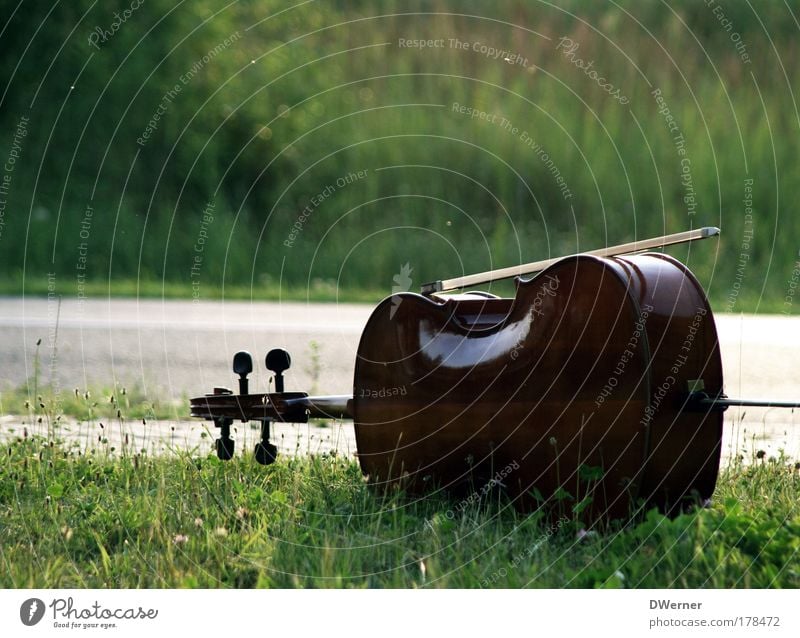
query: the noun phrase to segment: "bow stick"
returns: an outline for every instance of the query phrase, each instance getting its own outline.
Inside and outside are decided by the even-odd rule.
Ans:
[[[444,280],[423,284],[420,292],[425,295],[478,285],[512,277],[534,274],[547,268],[565,257],[558,257],[545,260]],[[581,253],[601,257],[611,257],[619,255],[636,253],[662,247],[716,236],[720,235],[720,229],[715,227],[705,227],[694,230],[686,231],[665,236],[632,242]]]

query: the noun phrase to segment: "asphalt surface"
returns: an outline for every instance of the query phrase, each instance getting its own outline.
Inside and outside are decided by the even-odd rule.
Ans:
[[[0,389],[19,386],[33,375],[37,340],[43,340],[38,348],[42,382],[58,384],[63,389],[121,385],[138,387],[161,396],[200,395],[216,385],[236,386],[231,369],[232,355],[238,350],[250,350],[256,362],[250,388],[265,389],[269,375],[263,361],[269,348],[285,347],[293,357],[293,365],[286,375],[286,388],[307,390],[316,384],[324,394],[352,393],[353,366],[359,337],[372,308],[368,305],[241,302],[220,303],[122,299],[109,300],[64,298],[59,306],[58,299],[28,298],[1,298],[0,309]],[[313,363],[315,342],[318,364]]]
[[[34,298],[0,298],[0,391],[19,386],[34,375],[34,362],[38,351],[41,384],[54,383],[64,392],[89,387],[139,386],[148,396],[163,398],[200,395],[217,385],[236,386],[230,360],[235,350],[250,350],[256,361],[256,370],[251,378],[251,390],[266,390],[270,375],[264,367],[264,354],[272,347],[285,347],[293,357],[293,366],[286,374],[286,389],[323,394],[350,394],[359,336],[372,310],[372,305],[278,302],[206,302],[117,299],[58,299]],[[734,397],[800,400],[800,317],[716,314],[723,360],[726,392]],[[743,450],[764,449],[771,455],[783,449],[794,458],[800,458],[800,424],[796,411],[773,409],[731,409],[726,413],[725,456]],[[351,425],[332,428],[294,426],[276,435],[283,450],[338,449],[345,454],[355,451]],[[148,441],[159,447],[205,445],[204,427],[154,422]],[[10,429],[19,432],[20,419],[6,414],[0,421],[0,437]],[[81,430],[80,424],[73,424],[76,441],[92,441],[94,435]],[[123,433],[118,433],[117,444],[124,441]]]

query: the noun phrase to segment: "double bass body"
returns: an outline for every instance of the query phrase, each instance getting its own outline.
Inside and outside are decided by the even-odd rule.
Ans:
[[[448,298],[403,293],[386,299],[374,310],[362,334],[356,361],[352,410],[360,465],[376,483],[400,481],[411,493],[443,489],[480,489],[501,472],[503,486],[517,507],[531,510],[543,502],[598,517],[626,517],[641,503],[673,510],[688,502],[712,496],[719,465],[723,413],[685,410],[689,391],[700,388],[713,397],[722,393],[722,370],[714,319],[702,288],[684,265],[662,253],[608,258],[585,255],[564,258],[529,280],[518,280],[514,299],[469,294]]]

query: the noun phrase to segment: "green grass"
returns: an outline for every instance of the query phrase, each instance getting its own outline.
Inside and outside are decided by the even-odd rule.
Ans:
[[[183,418],[188,412],[188,400],[184,397],[180,399],[157,398],[150,394],[145,394],[140,387],[136,386],[130,389],[120,384],[115,387],[93,387],[89,390],[76,388],[55,393],[51,386],[35,388],[32,382],[4,391],[0,391],[0,414],[25,415],[32,420],[56,423],[63,417],[70,417],[85,421],[92,421],[96,419],[110,419],[123,417],[133,419],[174,419]]]
[[[376,303],[388,295],[390,291],[361,288],[338,288],[333,280],[318,280],[310,283],[308,287],[252,286],[232,284],[224,287],[213,285],[206,286],[203,291],[202,301],[229,300],[340,302],[351,303]],[[87,281],[83,289],[86,297],[100,298],[117,297],[144,298],[191,299],[192,291],[189,285],[173,281],[117,279],[110,282],[99,280]],[[32,279],[24,283],[18,279],[5,279],[0,281],[0,295],[21,296],[48,296],[47,280]],[[57,294],[63,293],[68,296],[74,290],[58,287],[53,291]]]
[[[400,492],[380,493],[367,485],[355,461],[329,456],[285,458],[265,469],[246,456],[226,463],[193,452],[154,458],[128,451],[113,458],[98,454],[79,454],[43,439],[26,438],[3,445],[0,469],[0,587],[515,587],[800,587],[800,525],[798,469],[785,459],[759,460],[750,465],[737,464],[723,471],[712,507],[670,520],[653,511],[634,525],[585,533],[577,520],[546,521],[540,513],[521,515],[495,495],[464,509],[441,496],[412,501]]]
[[[475,502],[437,495],[415,500],[398,491],[383,494],[368,486],[355,461],[331,455],[286,458],[265,469],[247,455],[226,463],[196,450],[153,456],[122,442],[116,450],[101,439],[86,451],[80,443],[68,444],[59,437],[65,415],[90,423],[185,416],[187,407],[153,401],[134,388],[81,391],[55,396],[51,388],[37,385],[35,375],[30,383],[0,397],[0,414],[23,414],[21,421],[42,426],[17,429],[0,446],[0,587],[641,587],[800,587],[800,466],[785,458],[765,458],[754,449],[749,464],[739,458],[722,472],[712,507],[669,520],[653,510],[634,523],[587,530],[575,514],[555,521],[541,513],[519,514],[497,493]]]
[[[172,398],[146,393],[138,384],[130,388],[118,382],[112,386],[94,386],[90,388],[68,388],[56,387],[41,380],[40,339],[37,343],[32,362],[33,373],[27,381],[17,386],[0,390],[0,415],[24,415],[23,421],[47,425],[48,432],[57,427],[65,416],[81,421],[92,422],[98,419],[181,419],[188,413],[188,397]]]
[[[274,286],[252,287],[241,285],[230,285],[223,287],[208,287],[204,292],[203,301],[233,300],[238,301],[290,301],[344,303],[362,303],[375,304],[390,294],[390,289],[385,290],[350,287],[338,287],[332,281],[320,281],[306,288],[295,287],[283,288]],[[180,299],[187,300],[191,299],[191,291],[187,285],[170,281],[132,280],[113,280],[110,286],[108,281],[87,282],[85,290],[87,297],[102,298],[115,297]],[[783,297],[761,295],[755,290],[746,290],[738,296],[733,312],[751,312],[757,310],[761,313],[796,315],[797,311],[793,307],[788,311]],[[21,282],[10,280],[0,281],[0,295],[46,296],[48,292],[46,280],[32,280],[23,287]],[[709,300],[714,312],[729,312],[727,297],[727,292],[718,290],[710,292]],[[514,297],[514,290],[508,282],[497,282],[492,284],[492,291],[501,296]],[[418,287],[411,292],[419,292]]]

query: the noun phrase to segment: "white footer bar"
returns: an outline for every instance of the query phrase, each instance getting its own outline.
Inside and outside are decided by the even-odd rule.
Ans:
[[[0,595],[0,624],[4,636],[205,636],[216,636],[251,631],[260,636],[316,636],[325,637],[373,635],[383,638],[442,635],[462,638],[511,635],[540,636],[558,631],[570,636],[719,636],[800,636],[798,592],[782,590],[650,590],[616,591],[594,590],[312,590],[1,590]]]

